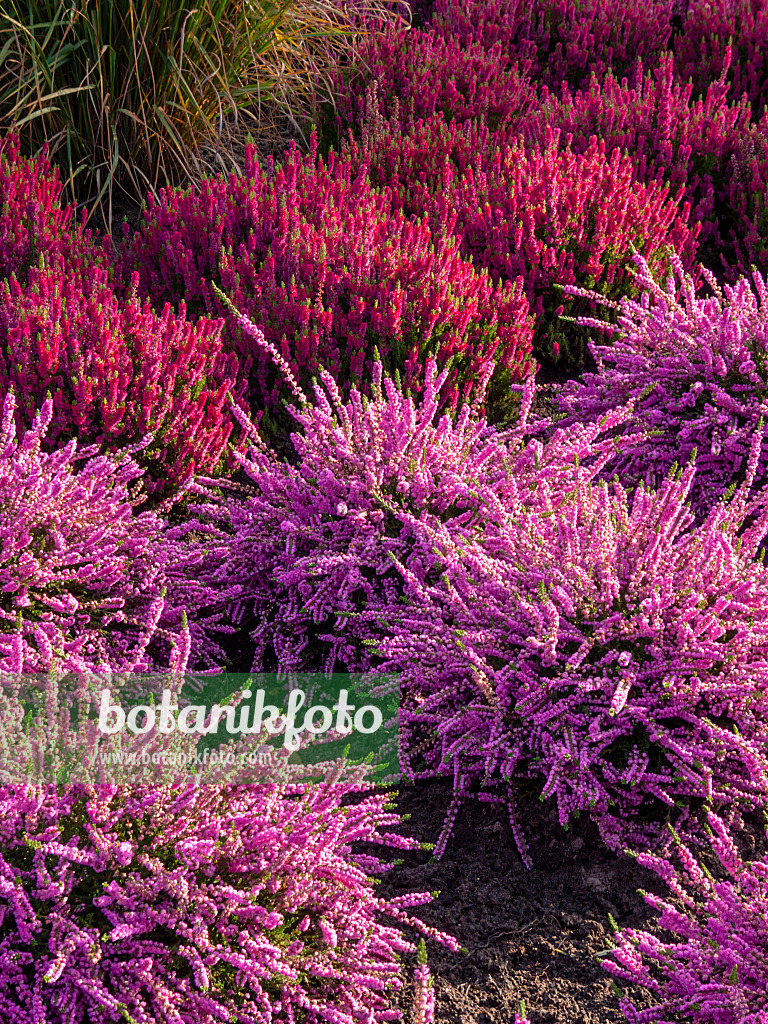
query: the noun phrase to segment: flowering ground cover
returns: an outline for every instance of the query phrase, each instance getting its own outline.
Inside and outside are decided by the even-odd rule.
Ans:
[[[290,145],[268,157],[252,140],[220,161],[224,171],[156,185],[122,229],[100,238],[62,162],[62,141],[37,151],[23,119],[0,139],[0,676],[6,708],[22,675],[46,673],[45,695],[71,674],[277,672],[283,679],[354,671],[400,682],[400,796],[340,758],[319,782],[253,781],[79,784],[67,780],[0,784],[0,1017],[12,1024],[214,1024],[505,1022],[765,1024],[768,1019],[767,884],[768,702],[768,129],[765,0],[648,0],[624,7],[601,0],[433,0],[393,3],[313,4],[300,56],[317,74]],[[73,99],[66,116],[78,127],[77,167],[84,165],[82,110]],[[57,64],[41,54],[37,68],[52,91]],[[218,103],[222,146],[224,93],[204,94],[209,116]],[[291,50],[279,21],[256,28]],[[249,79],[233,106],[246,107],[258,87]],[[172,88],[173,60],[152,88]],[[102,164],[84,167],[100,188]]]

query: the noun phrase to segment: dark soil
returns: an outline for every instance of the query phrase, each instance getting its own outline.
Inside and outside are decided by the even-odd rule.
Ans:
[[[454,935],[468,951],[454,953],[430,940],[427,958],[436,984],[436,1021],[440,1024],[511,1024],[523,1001],[532,1024],[611,1024],[625,1021],[610,978],[597,955],[611,947],[611,914],[620,927],[649,928],[655,918],[637,891],[641,888],[662,894],[666,891],[657,877],[628,858],[614,856],[603,846],[591,822],[575,822],[567,833],[559,824],[555,812],[532,796],[518,805],[535,867],[526,870],[517,851],[504,805],[469,801],[460,808],[454,833],[441,860],[435,862],[427,851],[398,852],[404,863],[389,870],[378,887],[381,896],[440,889],[440,897],[415,912],[426,923]],[[451,780],[431,780],[401,786],[397,802],[400,813],[412,815],[399,831],[434,844],[441,831],[452,790]],[[652,1004],[643,989],[635,989],[631,996],[639,1008]],[[400,1005],[408,1020],[412,993],[406,987]]]

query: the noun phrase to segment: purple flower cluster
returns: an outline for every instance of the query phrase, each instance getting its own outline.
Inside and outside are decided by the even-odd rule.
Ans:
[[[265,350],[237,328],[210,284],[219,285],[241,311],[258,323],[267,341],[275,345],[305,388],[321,367],[333,374],[341,388],[367,380],[377,350],[388,369],[400,372],[405,388],[422,389],[425,361],[434,356],[440,369],[450,366],[450,384],[444,397],[451,408],[467,398],[474,382],[492,359],[496,362],[499,388],[523,379],[531,372],[531,323],[519,283],[498,287],[461,256],[451,217],[434,235],[427,224],[408,222],[387,193],[375,193],[363,173],[353,174],[351,162],[332,153],[326,165],[318,155],[314,136],[310,153],[304,158],[293,147],[280,167],[263,172],[252,149],[247,150],[245,177],[205,181],[199,194],[165,191],[158,203],[150,200],[145,223],[122,255],[125,274],[138,270],[141,291],[154,303],[186,301],[188,309],[226,316],[229,344],[242,358],[253,361],[250,377],[252,403],[258,420],[263,409],[278,410],[283,384]]]
[[[378,857],[353,853],[351,844],[361,842],[408,849],[419,844],[385,831],[399,819],[386,808],[387,795],[370,793],[371,785],[330,782],[312,785],[190,786],[2,787],[0,797],[0,1016],[11,1024],[66,1024],[94,1019],[139,1024],[216,1024],[223,1020],[352,1024],[392,1020],[391,997],[403,984],[398,955],[415,949],[395,925],[409,924],[456,950],[456,941],[409,916],[405,909],[430,901],[429,893],[413,893],[386,900],[375,896],[370,877],[388,869]],[[344,796],[362,794],[352,805],[342,805]],[[379,915],[390,916],[392,925],[383,924]]]
[[[447,840],[459,801],[478,790],[489,799],[512,799],[515,778],[542,779],[541,798],[554,797],[564,826],[575,813],[590,813],[610,848],[658,843],[661,824],[669,816],[685,829],[696,830],[696,807],[708,801],[738,820],[740,810],[764,802],[768,777],[766,716],[768,633],[768,571],[754,557],[768,526],[768,512],[747,495],[750,476],[730,506],[718,506],[698,528],[685,505],[695,468],[670,476],[656,493],[639,487],[631,497],[620,485],[595,483],[595,469],[572,469],[570,492],[549,485],[539,457],[534,487],[509,484],[500,508],[490,495],[485,527],[471,538],[454,536],[440,524],[406,516],[411,528],[433,542],[441,578],[433,584],[400,567],[410,587],[410,608],[388,618],[392,636],[379,643],[383,671],[400,671],[403,692],[404,770],[413,775],[452,774],[456,799],[437,852]],[[754,473],[758,447],[754,445],[748,472]],[[561,430],[548,444],[560,444]]]
[[[79,448],[74,440],[50,454],[40,448],[52,416],[52,401],[47,399],[30,430],[17,440],[14,422],[14,395],[10,391],[4,400],[0,438],[0,670],[11,673],[152,671],[175,667],[181,671],[200,655],[210,664],[210,654],[222,654],[209,639],[195,613],[211,601],[211,594],[184,573],[202,556],[192,543],[177,537],[155,512],[134,513],[136,487],[142,474],[127,448],[120,456],[97,455],[98,447]],[[186,623],[185,605],[191,620]]]
[[[705,1024],[762,1024],[768,1017],[768,862],[765,856],[744,863],[732,836],[721,819],[709,813],[710,843],[720,865],[719,878],[712,874],[701,857],[697,858],[685,844],[679,843],[674,861],[646,854],[639,855],[638,862],[656,872],[670,888],[671,900],[648,894],[645,901],[658,912],[658,924],[671,938],[627,928],[614,935],[613,959],[604,961],[604,966],[613,976],[648,989],[659,999],[651,1008],[638,1010],[628,995],[622,997],[622,1009],[630,1024],[673,1024],[682,1020]]]
[[[768,292],[764,278],[756,271],[753,284],[745,277],[722,291],[709,273],[705,274],[714,293],[709,297],[698,296],[693,278],[685,273],[678,257],[672,256],[672,273],[664,288],[655,280],[647,261],[637,254],[637,285],[643,289],[640,301],[620,300],[614,326],[595,319],[581,319],[581,325],[599,327],[611,336],[608,344],[595,341],[590,346],[598,365],[597,373],[585,373],[581,381],[569,381],[559,396],[559,407],[565,418],[560,425],[595,422],[616,406],[632,403],[633,415],[621,429],[638,431],[638,440],[623,445],[610,469],[629,487],[641,481],[652,487],[658,487],[674,463],[689,460],[696,452],[698,472],[689,497],[700,519],[729,490],[744,480],[750,448],[757,430],[768,439],[768,404],[765,397],[768,380]],[[756,483],[768,484],[768,446],[764,444],[757,467]]]

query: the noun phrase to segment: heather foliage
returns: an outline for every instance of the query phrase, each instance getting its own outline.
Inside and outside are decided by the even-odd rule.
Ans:
[[[558,89],[563,81],[576,87],[587,81],[591,70],[601,76],[611,66],[619,77],[630,72],[638,57],[651,66],[667,47],[671,36],[672,0],[641,0],[637,3],[618,6],[607,0],[436,0],[429,26],[449,38],[456,37],[465,48],[475,40],[488,50],[498,42],[502,52],[511,58],[530,59],[533,63],[532,73],[551,89]]]
[[[185,579],[185,570],[199,555],[192,545],[169,531],[156,513],[133,511],[131,496],[141,472],[128,449],[119,456],[98,455],[96,446],[79,450],[75,440],[49,454],[40,448],[52,416],[52,401],[45,402],[30,430],[17,440],[14,422],[14,396],[10,391],[4,401],[0,442],[0,632],[0,668],[3,672],[102,671],[124,672],[162,670],[175,663],[182,671],[189,658],[217,652],[203,631],[204,618],[195,616],[200,605],[211,604],[211,597],[200,584]],[[191,620],[184,620],[185,604]]]
[[[555,797],[562,825],[578,812],[590,813],[610,848],[659,842],[661,823],[669,816],[685,829],[696,828],[696,809],[704,800],[733,815],[766,799],[766,712],[768,629],[768,574],[753,556],[768,526],[768,515],[748,500],[746,487],[730,505],[715,508],[705,523],[693,529],[686,502],[695,470],[691,465],[680,475],[671,475],[657,493],[639,487],[631,498],[618,483],[593,485],[584,467],[573,470],[570,494],[551,486],[542,474],[532,496],[506,494],[501,508],[489,503],[485,531],[471,538],[452,536],[444,526],[408,518],[411,528],[433,542],[443,579],[432,584],[401,568],[411,586],[411,608],[388,624],[394,635],[380,644],[384,671],[401,671],[402,690],[410,696],[403,715],[405,771],[419,775],[453,774],[456,802],[477,789],[489,799],[512,799],[515,778],[543,779],[542,798]],[[455,816],[454,806],[438,848],[443,849]],[[745,517],[753,515],[751,528],[741,529]]]
[[[637,860],[657,873],[667,884],[675,901],[645,894],[646,902],[658,912],[658,924],[670,937],[625,928],[614,937],[613,959],[604,961],[604,967],[617,978],[646,987],[659,999],[650,1009],[638,1010],[629,997],[622,998],[622,1009],[631,1024],[671,1024],[682,1020],[705,1024],[761,1024],[768,1016],[768,859],[763,857],[744,863],[731,833],[716,815],[709,814],[710,842],[720,866],[718,878],[681,842],[673,861],[642,853]]]
[[[672,54],[665,54],[652,72],[644,72],[640,61],[629,80],[620,80],[612,70],[600,80],[593,74],[588,87],[572,93],[565,85],[561,95],[547,95],[525,125],[526,139],[543,146],[548,128],[559,129],[561,138],[571,137],[570,147],[574,153],[586,153],[594,137],[604,140],[607,154],[617,147],[631,154],[634,174],[639,182],[665,181],[674,193],[682,187],[684,200],[691,204],[689,223],[703,222],[699,241],[721,242],[718,231],[719,199],[737,141],[750,124],[750,109],[747,103],[728,103],[728,85],[720,79],[709,84],[704,97],[692,98],[692,83],[683,84],[676,78]]]
[[[362,172],[353,176],[351,161],[332,154],[326,165],[318,155],[314,134],[310,154],[302,158],[294,146],[279,169],[264,173],[249,148],[245,176],[205,182],[200,194],[165,191],[158,205],[151,201],[144,226],[124,252],[124,268],[138,270],[142,291],[155,303],[186,299],[188,307],[227,317],[229,343],[241,357],[254,359],[250,378],[254,408],[277,409],[284,385],[264,347],[237,326],[209,282],[221,287],[240,310],[258,323],[267,342],[275,345],[305,388],[323,366],[343,388],[366,379],[377,350],[388,370],[400,372],[405,387],[421,390],[425,361],[434,356],[440,369],[450,366],[450,383],[444,397],[452,409],[468,397],[474,383],[492,359],[497,362],[496,390],[500,397],[508,397],[507,385],[523,379],[530,371],[531,324],[519,284],[497,287],[460,255],[450,216],[433,235],[426,223],[412,223],[392,208],[391,196],[374,192]]]
[[[419,924],[402,909],[430,901],[428,893],[414,893],[388,901],[375,897],[369,876],[387,870],[378,857],[351,853],[350,844],[358,841],[408,848],[419,844],[383,831],[398,818],[387,810],[385,794],[370,794],[370,785],[330,781],[315,786],[137,786],[3,787],[0,792],[3,879],[0,885],[0,1010],[4,1020],[27,1024],[98,1020],[139,1024],[211,1023],[234,1019],[258,1022],[333,1021],[339,1024],[393,1019],[390,995],[403,985],[397,954],[415,950],[397,928],[380,923],[379,913],[397,922]],[[359,791],[366,795],[351,806],[341,807],[342,797]],[[422,930],[455,949],[455,941],[422,925]]]
[[[681,81],[692,79],[696,95],[705,93],[710,82],[727,73],[727,81],[732,84],[732,94],[736,99],[745,94],[752,105],[755,115],[760,116],[765,108],[765,98],[768,87],[768,6],[764,0],[689,0],[683,33],[675,40],[674,48]]]
[[[567,417],[561,425],[598,421],[609,409],[632,402],[634,414],[620,429],[639,431],[643,440],[623,445],[611,467],[629,487],[639,481],[658,487],[674,463],[697,454],[697,473],[689,496],[695,512],[701,519],[726,492],[744,480],[751,443],[756,431],[768,437],[768,292],[764,278],[755,272],[753,285],[746,277],[721,291],[709,273],[705,274],[714,293],[709,298],[698,295],[693,278],[685,273],[677,255],[672,258],[672,272],[664,288],[654,279],[647,261],[637,254],[637,284],[642,290],[641,301],[623,299],[617,310],[618,323],[608,327],[601,320],[581,319],[582,326],[598,326],[611,335],[606,343],[593,342],[590,346],[599,370],[567,383],[559,397],[560,410]],[[764,444],[757,464],[756,482],[768,483],[768,452]]]
[[[462,252],[505,282],[521,276],[537,324],[533,342],[538,353],[576,356],[573,331],[566,335],[555,311],[563,313],[563,294],[552,286],[575,284],[614,299],[633,290],[628,268],[633,245],[648,258],[655,273],[667,267],[669,246],[679,251],[687,270],[693,266],[700,225],[688,226],[689,204],[680,204],[683,186],[670,198],[668,186],[655,181],[643,185],[636,181],[631,157],[616,149],[608,156],[605,143],[593,140],[582,155],[560,146],[558,133],[547,129],[545,147],[526,153],[520,144],[505,146],[477,160],[461,177],[446,163],[440,193],[423,199],[438,223],[455,209],[462,232]],[[577,312],[577,305],[570,299],[566,309]]]

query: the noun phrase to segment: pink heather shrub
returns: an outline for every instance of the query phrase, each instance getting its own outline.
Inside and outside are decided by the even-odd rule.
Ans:
[[[303,158],[294,145],[278,170],[263,172],[249,147],[245,177],[204,181],[200,194],[164,192],[158,204],[150,200],[145,224],[123,255],[129,272],[137,268],[143,292],[155,303],[187,301],[188,308],[227,316],[229,344],[244,358],[254,357],[251,379],[254,408],[278,409],[283,384],[264,348],[236,326],[209,283],[218,284],[238,308],[258,324],[268,342],[275,344],[305,388],[322,367],[332,373],[342,389],[366,379],[377,349],[386,367],[399,371],[406,387],[420,390],[427,359],[434,355],[440,369],[450,365],[450,382],[443,398],[455,409],[492,359],[497,363],[497,394],[508,396],[508,384],[521,380],[531,371],[531,323],[519,284],[494,288],[486,272],[478,272],[460,255],[450,216],[434,235],[425,223],[408,223],[402,213],[393,211],[390,195],[375,193],[362,172],[353,177],[351,162],[332,153],[326,165],[318,155],[315,134],[309,155]]]
[[[639,0],[635,4],[617,5],[608,0],[461,0],[435,0],[429,27],[447,37],[456,37],[465,48],[474,41],[488,50],[497,43],[509,59],[530,59],[533,63],[532,73],[551,89],[558,89],[563,81],[576,87],[587,81],[591,70],[600,76],[612,66],[620,78],[630,72],[639,57],[650,67],[668,46],[672,30],[672,0]]]
[[[592,484],[585,469],[573,467],[570,494],[541,478],[528,501],[521,486],[517,499],[509,489],[502,503],[487,502],[486,529],[470,538],[454,536],[442,525],[403,516],[423,545],[434,543],[436,583],[420,579],[402,564],[412,607],[385,621],[393,635],[378,643],[382,671],[401,673],[402,770],[410,776],[454,775],[455,799],[435,855],[443,850],[462,798],[478,791],[484,799],[508,801],[522,856],[528,857],[513,805],[515,779],[542,779],[541,798],[554,797],[563,826],[577,813],[590,813],[610,849],[633,845],[647,850],[660,841],[667,818],[693,833],[697,828],[697,810],[703,802],[722,808],[738,822],[741,811],[764,802],[768,794],[768,571],[754,556],[768,525],[768,512],[742,490],[729,506],[721,505],[697,528],[685,506],[695,469],[690,465],[681,475],[670,476],[657,493],[639,487],[631,499],[619,484]]]
[[[419,945],[417,966],[414,972],[414,1007],[413,1018],[414,1024],[434,1024],[435,1018],[435,1004],[434,981],[427,963],[426,949],[423,938]]]
[[[581,319],[581,325],[599,326],[612,336],[606,344],[590,344],[599,372],[584,374],[581,381],[568,381],[559,396],[559,407],[565,418],[561,425],[598,421],[609,410],[631,402],[635,413],[620,429],[640,431],[641,440],[623,446],[609,469],[630,487],[641,481],[652,487],[659,486],[675,461],[687,461],[696,451],[698,471],[690,493],[693,510],[700,519],[730,489],[744,479],[750,447],[757,429],[768,439],[768,405],[765,388],[768,381],[768,292],[764,278],[756,272],[753,286],[746,277],[721,291],[708,271],[704,274],[715,294],[708,298],[697,296],[694,280],[685,274],[678,256],[671,257],[672,273],[665,288],[655,281],[646,260],[637,255],[637,283],[643,291],[641,301],[621,300],[616,326],[607,326],[600,320]],[[757,465],[756,482],[768,483],[768,446],[764,445]]]
[[[604,142],[593,141],[582,155],[558,147],[559,135],[547,128],[545,148],[526,154],[520,145],[505,146],[480,157],[461,177],[446,163],[440,193],[425,199],[434,219],[440,224],[455,210],[462,233],[462,253],[503,281],[523,277],[526,296],[537,319],[534,346],[545,355],[561,350],[572,357],[577,344],[563,329],[554,310],[563,303],[562,293],[552,286],[572,284],[595,290],[613,299],[632,291],[632,282],[627,270],[633,245],[648,258],[655,273],[665,268],[669,246],[678,250],[687,269],[693,267],[700,225],[688,227],[689,205],[681,202],[683,186],[670,198],[668,186],[655,181],[644,185],[636,181],[631,157],[615,148],[609,158]]]
[[[764,0],[690,0],[682,34],[675,40],[674,49],[681,80],[693,79],[694,95],[703,94],[711,82],[717,80],[727,68],[727,79],[732,85],[732,96],[739,99],[744,93],[752,104],[756,117],[763,113],[768,82],[768,6]],[[733,55],[729,61],[729,51],[732,47]]]
[[[76,440],[48,455],[40,447],[53,415],[52,402],[47,399],[29,431],[17,440],[14,422],[14,396],[10,391],[4,400],[0,444],[0,672],[42,673],[52,669],[82,672],[164,670],[173,665],[184,667],[191,654],[211,664],[208,654],[220,652],[205,639],[202,620],[193,621],[199,605],[211,604],[211,595],[197,582],[185,579],[185,570],[199,555],[192,544],[165,530],[163,521],[152,511],[134,515],[131,496],[141,472],[128,448],[121,456],[96,455],[97,446],[78,450]],[[185,605],[192,621],[187,625],[184,618]]]
[[[0,281],[14,274],[24,283],[30,267],[36,265],[41,257],[48,261],[57,258],[66,260],[86,257],[91,262],[101,263],[105,256],[90,240],[91,233],[73,224],[74,206],[60,207],[62,187],[57,170],[53,170],[44,155],[32,161],[22,158],[18,135],[10,134],[0,139]]]
[[[728,85],[721,80],[709,84],[705,97],[692,100],[692,84],[683,85],[675,78],[672,54],[664,54],[653,72],[644,73],[641,61],[628,81],[620,81],[611,70],[601,79],[593,76],[587,89],[572,93],[565,85],[560,96],[547,96],[525,126],[527,140],[545,145],[547,127],[559,129],[561,139],[571,136],[570,150],[580,154],[587,152],[594,137],[604,140],[608,155],[616,146],[630,153],[636,180],[646,183],[657,180],[669,183],[673,192],[684,187],[683,198],[691,205],[689,223],[702,222],[701,243],[713,236],[714,243],[719,243],[717,193],[721,191],[737,141],[750,124],[750,109],[748,103],[727,103]]]
[[[644,853],[637,858],[642,865],[655,871],[669,886],[675,903],[647,893],[644,900],[658,912],[658,925],[669,934],[668,940],[641,930],[625,929],[614,936],[613,958],[602,963],[613,976],[647,988],[660,1000],[655,1006],[639,1012],[628,997],[622,999],[621,1007],[631,1024],[689,1021],[699,1024],[761,1024],[768,1020],[768,859],[764,857],[744,863],[732,837],[719,817],[709,814],[711,844],[721,867],[719,880],[682,843],[678,844],[676,863]]]
[[[167,304],[159,316],[137,298],[135,277],[123,300],[117,295],[107,268],[87,264],[81,258],[57,261],[55,266],[29,269],[27,284],[13,277],[0,283],[0,394],[13,386],[19,398],[16,414],[18,427],[28,426],[46,394],[53,394],[53,413],[48,442],[58,446],[71,437],[104,444],[107,450],[116,450],[153,432],[155,438],[140,456],[150,475],[146,491],[156,497],[170,497],[196,472],[213,473],[221,463],[232,429],[226,396],[229,389],[241,397],[245,387],[235,355],[222,353],[222,323],[202,318],[194,326],[186,320],[183,306],[176,316]]]
[[[768,109],[758,125],[751,125],[739,135],[735,151],[730,160],[728,181],[724,191],[727,214],[730,219],[729,240],[733,249],[733,261],[721,258],[732,281],[739,274],[747,274],[754,265],[764,273],[768,270]]]
[[[432,539],[410,520],[440,522],[452,537],[469,537],[504,506],[506,491],[527,495],[533,502],[538,479],[547,479],[555,492],[565,494],[572,486],[574,460],[581,458],[596,474],[613,454],[613,441],[605,450],[596,440],[600,427],[576,428],[548,446],[523,445],[522,437],[541,426],[526,423],[535,388],[531,382],[526,386],[519,425],[502,432],[490,427],[466,406],[455,420],[444,414],[439,420],[440,392],[447,384],[445,370],[438,377],[434,360],[427,365],[425,391],[419,403],[403,395],[375,363],[370,399],[366,401],[354,387],[345,403],[331,375],[323,372],[313,405],[302,399],[301,408],[289,407],[301,430],[292,435],[297,465],[280,464],[261,443],[241,462],[255,493],[244,502],[222,497],[190,509],[200,518],[187,526],[204,537],[211,554],[197,576],[209,588],[240,586],[240,594],[230,604],[235,624],[254,623],[254,671],[294,671],[356,671],[370,668],[384,610],[400,610],[408,588],[394,559],[423,583],[438,582],[442,571],[436,565]],[[486,381],[481,381],[477,401],[481,401]]]
[[[351,843],[364,842],[409,849],[419,844],[384,830],[399,819],[386,808],[387,795],[369,793],[371,785],[330,782],[312,785],[193,786],[3,787],[0,791],[0,869],[0,1015],[13,1024],[81,1024],[93,1020],[142,1024],[218,1024],[224,1020],[352,1024],[396,1020],[390,996],[403,985],[398,954],[415,950],[396,926],[380,923],[380,913],[416,927],[455,950],[458,943],[409,916],[403,909],[430,901],[429,893],[414,893],[387,900],[375,896],[369,875],[383,873],[388,866],[377,857],[352,853]],[[361,791],[364,799],[342,807],[343,797]]]
[[[516,127],[522,118],[532,111],[536,103],[536,90],[527,75],[528,65],[510,64],[499,43],[487,50],[478,42],[472,42],[464,49],[456,37],[446,37],[429,30],[408,29],[392,23],[382,32],[372,33],[363,40],[356,63],[357,69],[345,83],[342,74],[336,74],[337,100],[342,123],[356,124],[365,112],[365,92],[372,82],[378,83],[381,113],[388,118],[399,112],[412,119],[429,118],[440,110],[448,123],[455,120],[461,123],[481,119],[492,131]]]

